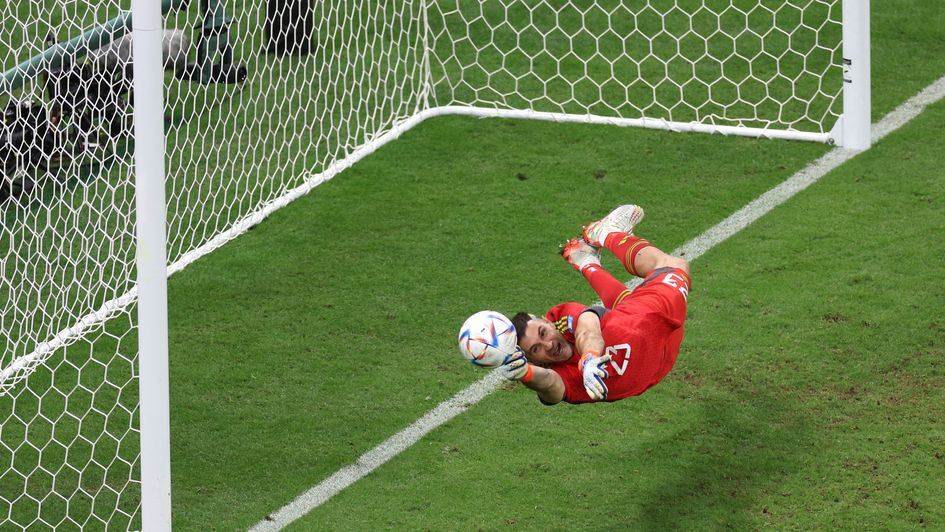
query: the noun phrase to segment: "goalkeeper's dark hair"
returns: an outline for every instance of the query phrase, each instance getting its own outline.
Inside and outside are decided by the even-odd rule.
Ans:
[[[530,313],[522,311],[513,316],[512,323],[516,330],[518,345],[525,334],[527,323],[534,318]]]

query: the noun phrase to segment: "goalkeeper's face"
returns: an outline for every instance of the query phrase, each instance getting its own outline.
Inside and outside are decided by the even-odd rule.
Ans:
[[[573,354],[571,345],[549,320],[542,318],[536,318],[528,321],[519,345],[524,351],[529,362],[538,365],[544,365],[567,361]]]

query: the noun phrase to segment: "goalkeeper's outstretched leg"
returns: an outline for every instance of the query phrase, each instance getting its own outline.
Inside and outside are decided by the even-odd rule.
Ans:
[[[690,272],[689,261],[668,254],[653,245],[647,240],[633,235],[632,230],[643,217],[643,209],[635,205],[624,205],[615,209],[605,217],[586,226],[583,232],[583,238],[572,239],[562,246],[561,254],[574,268],[581,272],[601,299],[606,308],[612,309],[631,293],[624,284],[600,267],[600,255],[597,247],[601,244],[615,255],[629,273],[645,279],[657,270],[668,269],[680,269],[688,276]]]
[[[591,245],[608,249],[617,257],[628,272],[638,277],[645,278],[657,268],[678,268],[690,274],[689,262],[684,259],[670,255],[655,247],[646,239],[633,235],[633,229],[644,217],[643,208],[630,204],[619,206],[603,218],[587,225],[583,231],[583,239]]]

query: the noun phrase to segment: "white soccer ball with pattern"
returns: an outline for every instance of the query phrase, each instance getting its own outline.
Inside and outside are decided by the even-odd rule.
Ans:
[[[476,366],[493,368],[503,365],[514,355],[517,349],[517,336],[515,328],[509,319],[500,313],[493,311],[488,310],[475,313],[463,323],[458,336],[459,348],[464,357]]]

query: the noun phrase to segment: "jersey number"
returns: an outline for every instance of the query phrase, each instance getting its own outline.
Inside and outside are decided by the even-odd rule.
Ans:
[[[680,277],[677,274],[669,273],[663,277],[662,282],[677,289],[683,296],[686,301],[688,300],[688,295],[689,291],[686,285],[685,279]]]
[[[631,346],[625,343],[612,346],[607,346],[605,353],[607,355],[611,355],[612,358],[610,362],[617,375],[623,375],[628,365],[631,351]],[[623,354],[623,360],[622,365],[618,366],[616,361],[614,358],[619,354]]]

